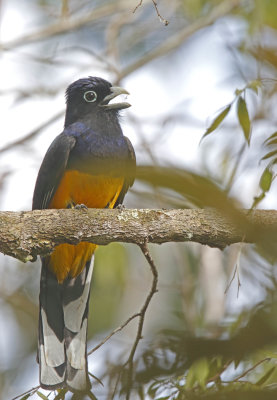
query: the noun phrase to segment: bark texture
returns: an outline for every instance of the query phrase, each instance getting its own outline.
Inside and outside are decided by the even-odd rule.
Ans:
[[[273,241],[275,249],[277,226],[277,211],[265,210],[257,210],[248,215],[247,210],[241,212],[242,223],[234,222],[212,210],[202,210],[179,209],[169,210],[129,209],[120,210],[98,209],[74,209],[72,210],[39,210],[27,212],[0,212],[0,251],[22,261],[34,260],[36,256],[50,253],[56,245],[63,243],[77,244],[82,241],[86,241],[102,245],[112,242],[126,242],[140,244],[146,242],[159,244],[167,242],[178,242],[191,241],[222,249],[231,244],[239,242],[265,244]]]

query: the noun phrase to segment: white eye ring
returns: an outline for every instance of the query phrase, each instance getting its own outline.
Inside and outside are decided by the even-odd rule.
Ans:
[[[95,102],[97,99],[97,93],[94,91],[86,91],[83,96],[85,101],[88,102]]]

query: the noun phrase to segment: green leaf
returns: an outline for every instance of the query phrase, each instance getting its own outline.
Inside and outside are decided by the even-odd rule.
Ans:
[[[272,160],[270,164],[272,165],[270,166],[272,166],[277,163],[277,158],[276,158]]]
[[[267,143],[273,139],[277,138],[277,131],[275,132],[267,138],[264,142],[264,144],[269,144]]]
[[[26,400],[32,395],[34,394],[31,392],[29,392],[29,393],[20,398],[19,400]]]
[[[251,210],[257,207],[257,205],[265,198],[265,194],[263,191],[259,196],[255,196],[253,202],[252,207],[251,205]]]
[[[170,399],[170,396],[166,396],[164,397],[160,397],[155,400],[166,400]]]
[[[37,391],[36,394],[44,400],[49,400],[48,397],[41,393],[42,392]]]
[[[274,366],[270,368],[256,383],[257,386],[261,386],[265,384],[265,383],[270,377],[272,375],[276,368],[276,366]]]
[[[90,391],[91,392],[87,392],[86,395],[92,400],[97,400],[97,397]],[[47,400],[49,400],[48,398]]]
[[[99,379],[101,378],[99,378],[90,372],[87,373],[94,379],[102,386],[104,387],[104,385],[102,381]]]
[[[240,125],[242,128],[244,135],[245,138],[249,146],[250,140],[250,136],[251,128],[248,110],[247,107],[245,100],[240,96],[238,99],[237,106],[237,114]]]
[[[262,190],[264,193],[269,191],[270,188],[272,183],[273,175],[272,171],[271,171],[267,168],[266,168],[263,173],[260,180],[259,185]]]
[[[209,375],[209,363],[207,359],[208,358],[202,358],[198,360],[197,361],[196,370],[196,374],[197,380],[199,384],[203,389],[205,388],[207,379]]]
[[[196,360],[190,368],[186,378],[186,387],[189,388],[193,388],[195,384],[196,383],[204,389],[209,375],[209,363],[207,359],[203,357],[203,358]]]
[[[218,127],[228,114],[231,108],[231,104],[230,104],[226,106],[212,122],[210,126],[207,129],[201,140],[205,139],[203,138],[205,137],[211,133]]]
[[[196,381],[196,378],[194,370],[194,363],[190,368],[186,377],[186,381],[185,386],[187,389],[191,389],[193,388]]]
[[[250,82],[247,86],[247,88],[255,92],[255,94],[259,95],[258,94],[258,90],[261,86],[261,82],[258,80],[254,80]]]
[[[234,362],[234,368],[237,369],[240,364],[241,360],[242,359],[235,359]]]
[[[209,374],[208,379],[213,378],[211,377],[217,376],[217,374],[221,371],[222,371],[223,364],[222,361],[222,356],[217,356],[210,360],[209,361]]]
[[[58,389],[58,393],[54,400],[63,400],[65,399],[65,395],[68,391],[69,390],[65,388],[63,389]]]
[[[272,157],[273,155],[274,157],[277,153],[277,150],[273,150],[275,151],[272,151],[268,153],[263,157],[262,157],[261,161]]]
[[[145,400],[145,398],[144,387],[141,385],[139,385],[138,389],[137,387],[137,392],[140,400]]]
[[[266,145],[269,146],[276,145],[277,143],[277,138],[274,138],[269,141],[267,141]]]
[[[147,392],[147,393],[153,400],[155,397],[156,393],[159,388],[159,385],[161,385],[157,382],[153,382],[150,386]]]

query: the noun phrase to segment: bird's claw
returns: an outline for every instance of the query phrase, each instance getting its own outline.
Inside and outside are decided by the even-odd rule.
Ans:
[[[79,210],[88,210],[88,207],[84,204],[78,204],[74,206],[74,209]]]
[[[126,207],[122,204],[118,204],[116,207],[117,210],[122,211],[126,209]]]

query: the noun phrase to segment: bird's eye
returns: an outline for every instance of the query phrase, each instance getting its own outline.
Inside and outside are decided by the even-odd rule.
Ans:
[[[83,96],[85,101],[88,102],[95,102],[97,99],[97,95],[95,91],[86,91]]]

